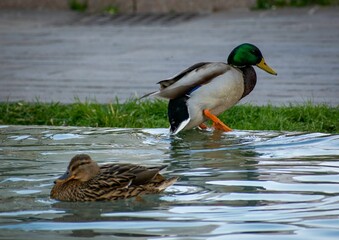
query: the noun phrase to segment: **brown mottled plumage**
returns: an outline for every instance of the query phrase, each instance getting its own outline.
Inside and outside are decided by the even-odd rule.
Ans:
[[[110,200],[123,199],[137,196],[141,194],[159,193],[174,183],[179,178],[175,177],[166,179],[158,172],[167,166],[151,167],[146,167],[138,165],[128,164],[108,164],[100,166],[87,155],[85,154],[80,154],[73,157],[69,164],[66,173],[56,180],[50,194],[51,198],[63,201],[91,201]]]

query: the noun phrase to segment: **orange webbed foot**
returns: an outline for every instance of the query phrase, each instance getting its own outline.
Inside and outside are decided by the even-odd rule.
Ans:
[[[214,129],[219,130],[226,132],[232,131],[232,129],[230,128],[225,124],[217,117],[213,114],[207,109],[203,110],[204,115],[208,118],[213,121],[213,125]]]
[[[202,123],[200,125],[199,123],[199,128],[204,130],[208,129],[208,126],[206,124]]]

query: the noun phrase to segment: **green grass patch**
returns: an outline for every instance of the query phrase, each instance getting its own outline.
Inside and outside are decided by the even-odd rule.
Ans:
[[[87,10],[88,6],[88,1],[86,0],[69,0],[68,3],[70,9],[74,11],[81,12],[85,12]]]
[[[168,127],[169,125],[167,118],[167,102],[160,100],[130,100],[124,103],[117,102],[108,104],[101,104],[94,102],[76,102],[72,104],[50,103],[43,103],[39,102],[31,103],[26,102],[4,103],[0,103],[0,124],[23,125],[42,125],[65,126],[117,127],[128,128],[149,128]],[[316,132],[339,133],[339,108],[325,105],[313,105],[308,103],[303,105],[292,105],[279,107],[270,105],[264,106],[238,105],[228,110],[219,117],[233,129],[254,130],[304,131],[309,132]]]
[[[104,9],[104,13],[108,14],[109,15],[113,16],[119,13],[119,8],[115,6],[110,6],[112,5],[108,6]]]

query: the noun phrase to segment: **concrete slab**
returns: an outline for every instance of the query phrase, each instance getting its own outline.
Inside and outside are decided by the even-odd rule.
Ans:
[[[251,42],[260,48],[266,60],[278,73],[277,77],[269,75],[258,69],[258,83],[253,92],[243,101],[259,105],[270,103],[277,105],[309,101],[329,104],[335,106],[339,106],[339,8],[335,7],[321,8],[311,8],[285,9],[266,11],[233,10],[226,12],[195,17],[189,21],[180,21],[174,24],[137,24],[114,24],[107,21],[103,23],[80,23],[84,16],[69,12],[37,11],[8,11],[0,10],[0,101],[34,101],[71,103],[77,96],[80,100],[93,99],[101,103],[114,102],[116,97],[123,101],[131,97],[140,96],[158,88],[156,82],[169,77],[199,61],[226,61],[229,52],[237,45],[244,42]]]

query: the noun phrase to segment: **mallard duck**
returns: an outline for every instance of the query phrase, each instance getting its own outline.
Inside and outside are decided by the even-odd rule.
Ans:
[[[160,90],[147,94],[142,97],[155,96],[169,99],[168,110],[168,116],[170,124],[170,133],[175,134],[181,131],[193,128],[198,126],[201,128],[208,128],[204,123],[208,119],[212,120],[214,128],[223,131],[231,131],[232,129],[222,122],[217,116],[234,105],[247,95],[254,89],[257,80],[256,73],[252,65],[254,65],[273,75],[278,75],[272,68],[267,65],[260,50],[255,46],[248,43],[244,43],[233,49],[228,57],[227,64],[223,62],[205,62],[197,63],[171,78],[158,82],[160,85]]]
[[[55,184],[52,189],[50,195],[51,198],[63,201],[91,201],[110,200],[123,199],[136,196],[143,194],[157,193],[161,192],[174,183],[179,178],[173,177],[169,179],[166,179],[158,172],[166,167],[165,165],[156,167],[146,167],[138,165],[128,164],[108,164],[100,166],[86,154],[79,154],[72,158],[65,173],[54,182]]]

